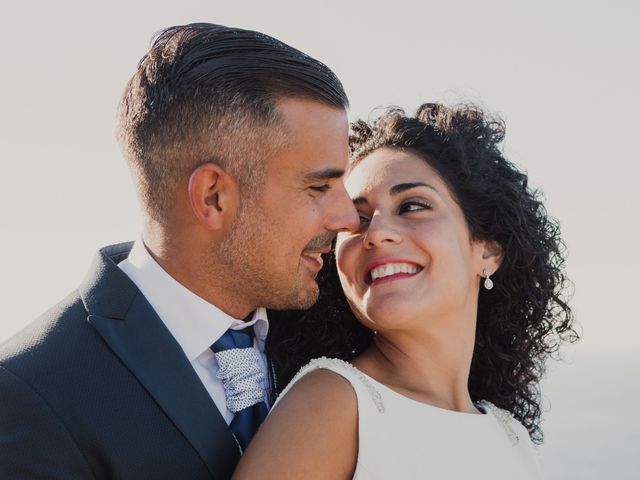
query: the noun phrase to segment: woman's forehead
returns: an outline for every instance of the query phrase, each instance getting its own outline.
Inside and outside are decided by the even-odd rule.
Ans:
[[[398,183],[422,182],[444,186],[444,183],[437,171],[430,166],[424,158],[410,151],[390,148],[381,148],[364,157],[348,174],[345,183],[347,190],[351,195],[369,192],[379,188],[386,189]]]

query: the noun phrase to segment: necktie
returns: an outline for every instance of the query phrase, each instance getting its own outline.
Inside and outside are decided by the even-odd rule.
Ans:
[[[259,352],[253,348],[253,328],[247,328],[242,330],[229,330],[217,341],[211,346],[220,367],[218,376],[222,381],[225,391],[227,408],[235,414],[230,425],[230,428],[243,451],[268,413],[268,408],[264,400],[263,382],[264,374],[260,366]]]

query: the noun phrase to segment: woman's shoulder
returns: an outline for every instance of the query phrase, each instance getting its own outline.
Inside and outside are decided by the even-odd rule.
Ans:
[[[285,397],[300,397],[315,404],[322,403],[349,405],[356,406],[356,396],[349,377],[347,363],[339,359],[322,357],[313,360],[299,370],[288,385],[280,394],[276,403],[280,403]]]
[[[486,400],[481,400],[475,404],[488,414],[494,415],[498,423],[504,431],[510,442],[514,445],[533,445],[530,440],[529,433],[522,423],[514,417],[512,413],[505,409],[501,408]]]
[[[349,381],[343,376],[324,368],[307,368],[299,373],[283,392],[249,446],[242,459],[234,478],[275,478],[286,479],[305,478],[312,479],[335,478],[351,478],[355,469],[358,446],[358,408],[356,395]],[[326,458],[332,458],[332,462],[327,462]]]
[[[336,358],[320,357],[312,360],[306,365],[301,368],[281,394],[279,400],[292,389],[303,389],[312,394],[317,390],[331,389],[340,395],[349,397],[352,404],[358,404],[358,400],[363,401],[361,397],[370,398],[380,412],[384,412],[384,406],[379,391],[372,383],[369,377],[349,362]]]

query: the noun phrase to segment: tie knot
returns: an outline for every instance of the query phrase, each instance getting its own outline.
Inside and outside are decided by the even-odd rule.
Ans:
[[[230,329],[211,346],[211,349],[216,353],[227,350],[237,348],[249,348],[253,347],[253,340],[254,336],[252,326],[241,330],[234,330]]]

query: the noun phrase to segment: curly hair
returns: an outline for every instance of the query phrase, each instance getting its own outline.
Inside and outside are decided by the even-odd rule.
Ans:
[[[556,220],[549,216],[541,200],[541,193],[529,187],[527,176],[506,159],[499,148],[505,133],[504,123],[483,113],[478,107],[467,105],[448,106],[428,103],[419,107],[414,117],[407,116],[402,109],[390,108],[371,122],[360,120],[353,124],[350,139],[351,169],[380,147],[407,150],[423,158],[440,174],[460,206],[473,239],[498,242],[502,247],[503,261],[493,277],[495,287],[491,290],[480,289],[475,345],[469,380],[470,395],[474,401],[487,400],[508,411],[525,426],[534,442],[541,443],[543,438],[540,423],[541,411],[539,381],[544,373],[547,357],[557,357],[561,345],[579,338],[568,299],[570,283],[564,272],[566,249]],[[281,380],[289,379],[298,367],[314,356],[328,355],[351,360],[370,343],[371,333],[359,324],[350,310],[340,287],[334,258],[327,258],[326,266],[319,278],[321,293],[318,303],[307,312],[278,312],[274,321],[270,349],[276,354]]]

